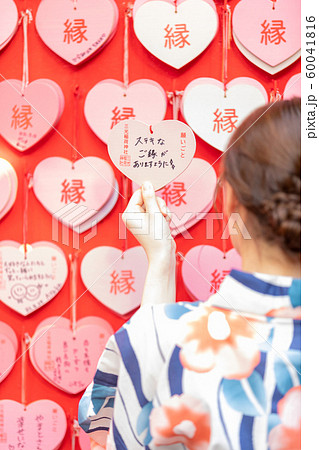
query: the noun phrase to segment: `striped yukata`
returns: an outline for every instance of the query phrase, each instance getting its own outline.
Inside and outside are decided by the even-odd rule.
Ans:
[[[160,448],[174,450],[186,449],[195,450],[300,450],[300,280],[289,277],[243,272],[234,270],[224,279],[219,291],[205,302],[184,302],[141,307],[124,326],[110,338],[100,359],[93,382],[88,386],[79,404],[79,424],[92,438],[103,445],[107,437],[107,449],[155,449]]]

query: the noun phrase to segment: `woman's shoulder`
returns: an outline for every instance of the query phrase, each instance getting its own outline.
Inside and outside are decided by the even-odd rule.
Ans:
[[[205,302],[199,301],[195,302],[183,301],[173,303],[164,303],[153,305],[148,304],[148,305],[141,306],[131,318],[124,326],[126,328],[134,328],[138,326],[143,322],[145,324],[146,321],[154,326],[159,326],[159,321],[169,322],[173,321],[175,322],[182,318],[186,314],[195,311],[202,308]]]
[[[204,304],[203,302],[179,302],[172,304],[145,305],[140,307],[138,311],[115,333],[115,340],[120,351],[125,353],[129,347],[136,355],[137,359],[147,357],[147,354],[155,356],[156,351],[158,350],[158,356],[165,359],[179,341],[182,334],[183,336],[188,315],[202,309]]]

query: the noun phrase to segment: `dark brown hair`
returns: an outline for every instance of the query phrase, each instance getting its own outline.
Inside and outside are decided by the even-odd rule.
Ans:
[[[223,155],[223,177],[231,185],[238,200],[246,209],[249,213],[250,220],[254,222],[254,230],[253,237],[260,237],[267,241],[276,243],[290,256],[300,257],[301,237],[301,101],[296,98],[289,101],[281,101],[261,107],[255,111],[240,125],[231,138],[228,146],[229,150]]]

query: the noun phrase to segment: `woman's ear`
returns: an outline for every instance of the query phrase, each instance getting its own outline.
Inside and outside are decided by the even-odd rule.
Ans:
[[[224,179],[223,186],[223,212],[226,217],[227,220],[233,212],[238,212],[238,201],[233,189],[231,185],[225,180]]]

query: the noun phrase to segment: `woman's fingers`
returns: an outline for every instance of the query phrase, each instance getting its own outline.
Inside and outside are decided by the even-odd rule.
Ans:
[[[143,211],[143,207],[142,209],[143,203],[143,199],[141,189],[137,189],[133,194],[126,207],[125,212],[138,212]]]
[[[166,205],[166,203],[162,198],[158,197],[156,197],[157,202],[160,210],[164,217],[166,217],[168,214],[168,209]]]
[[[160,211],[159,206],[156,199],[155,191],[153,185],[149,182],[144,182],[142,186],[142,195],[146,212],[151,213],[161,212]]]
[[[132,196],[126,207],[125,211],[122,214],[122,219],[126,226],[130,225],[129,221],[132,222],[132,220],[136,219],[140,213],[144,213],[145,211],[142,205],[143,205],[143,200],[141,190],[140,188],[139,190],[135,191]]]
[[[166,203],[161,197],[156,197],[154,189],[150,182],[144,182],[142,188],[134,192],[125,210],[122,215],[123,222],[134,218],[136,213],[161,213],[168,222],[171,220],[170,213],[166,205]]]

